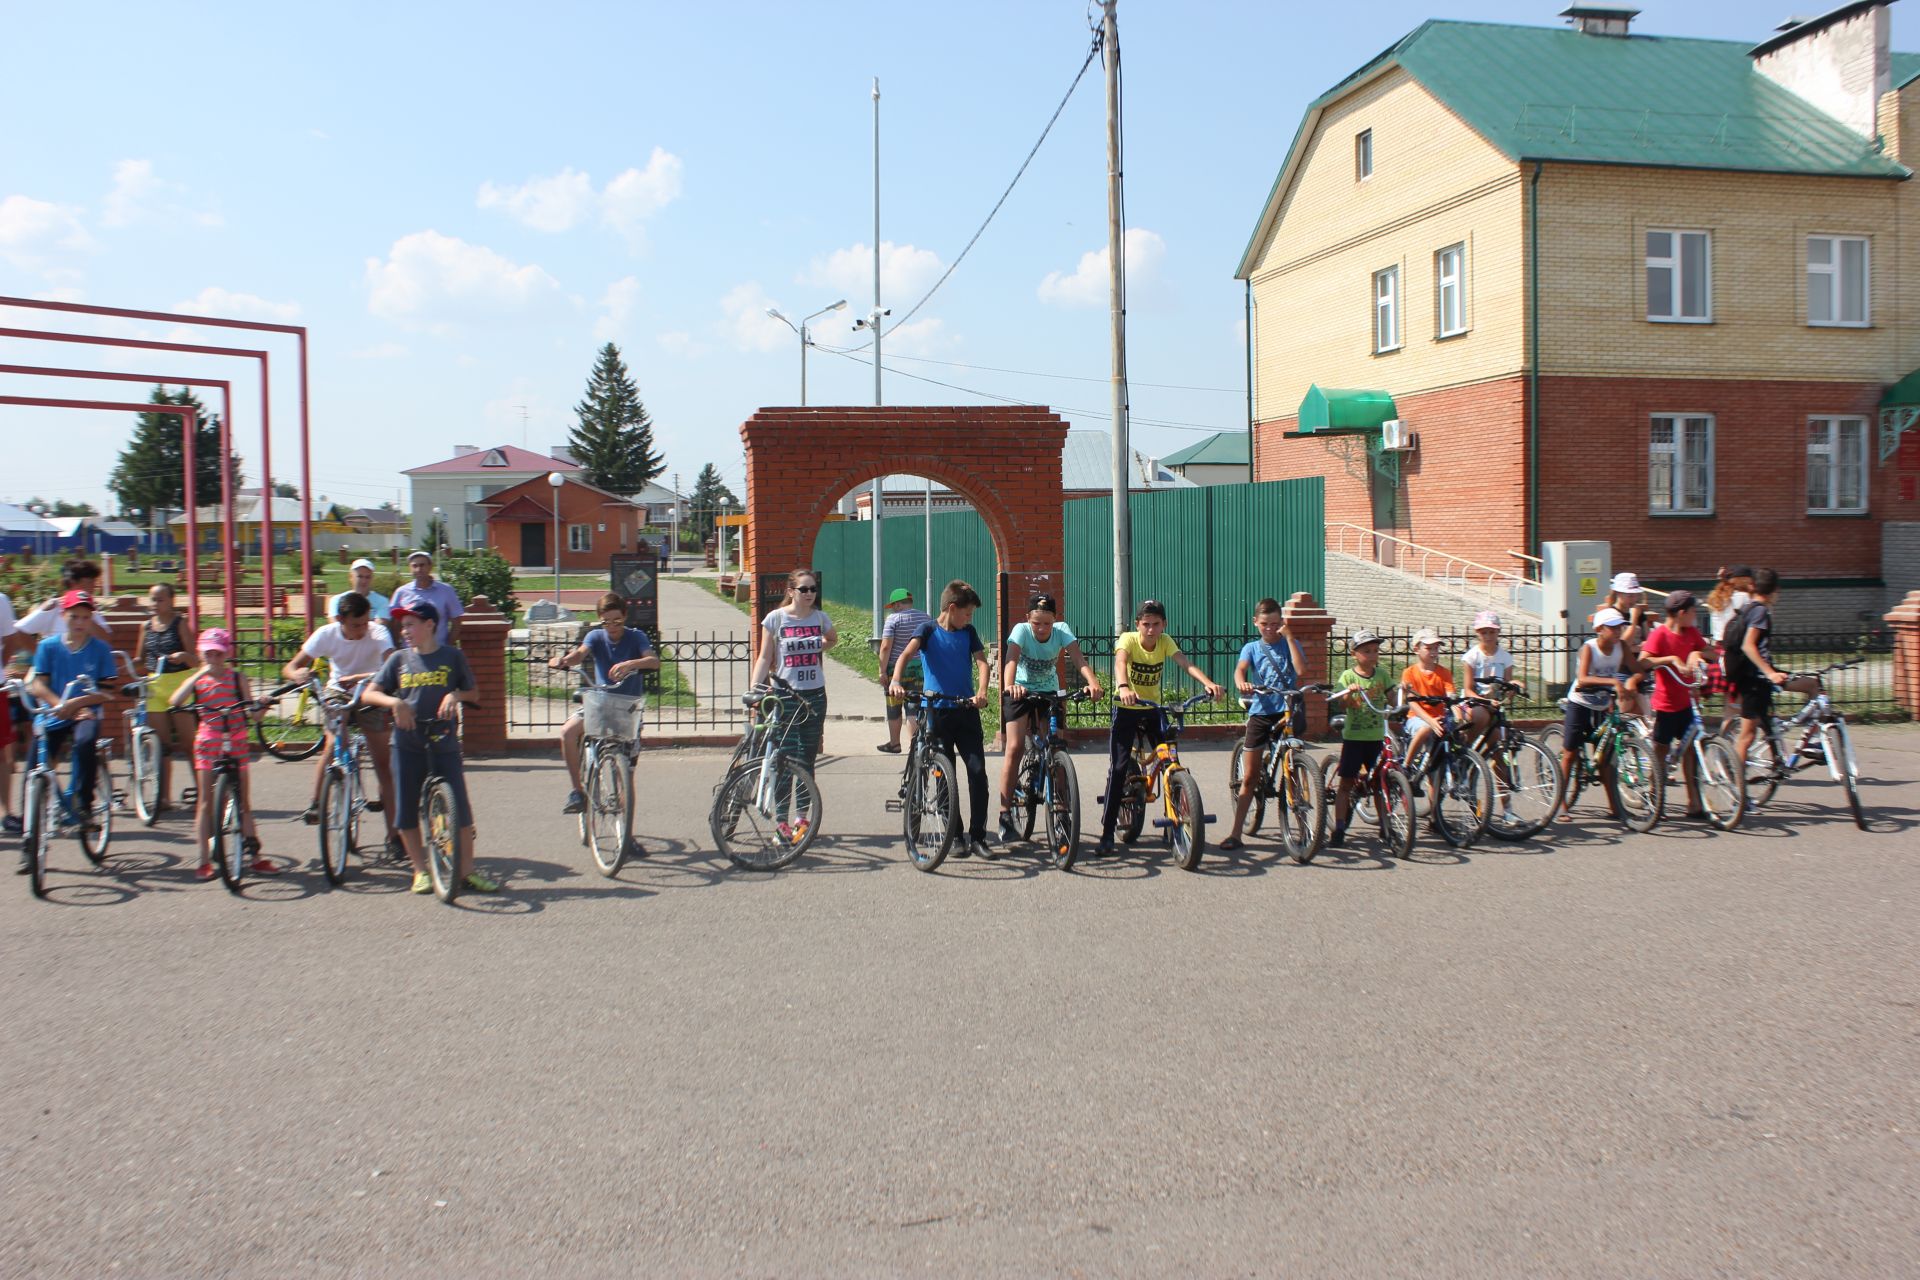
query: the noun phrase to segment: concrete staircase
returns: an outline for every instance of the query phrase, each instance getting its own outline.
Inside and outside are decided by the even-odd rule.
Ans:
[[[1414,629],[1429,625],[1443,631],[1467,629],[1477,612],[1493,607],[1507,627],[1540,625],[1538,615],[1521,609],[1508,592],[1495,592],[1501,598],[1491,599],[1485,589],[1451,585],[1443,579],[1429,578],[1330,549],[1325,552],[1326,607],[1338,620],[1343,632],[1363,625],[1377,629]]]

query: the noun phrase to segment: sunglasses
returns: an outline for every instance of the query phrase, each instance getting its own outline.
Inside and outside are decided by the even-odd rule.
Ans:
[[[795,594],[818,594],[819,590],[819,586],[798,586],[794,588]]]

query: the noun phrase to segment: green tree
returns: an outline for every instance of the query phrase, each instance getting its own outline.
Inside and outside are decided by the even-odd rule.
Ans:
[[[183,436],[180,417],[151,412],[138,414],[133,434],[106,483],[124,513],[149,521],[159,510],[183,508],[187,503],[183,483]],[[194,506],[215,505],[221,499],[220,423],[187,388],[175,393],[157,385],[149,395],[149,403],[194,408],[197,417]],[[234,476],[239,476],[242,462],[238,455],[229,455]]]
[[[743,505],[722,480],[714,464],[708,462],[698,474],[692,491],[688,498],[690,526],[698,531],[699,536],[702,540],[711,534],[715,526],[715,519],[720,513],[720,502],[723,497],[729,500],[734,511],[743,511]]]
[[[622,496],[636,494],[665,469],[664,457],[655,452],[651,421],[617,346],[609,341],[599,352],[587,385],[585,398],[576,406],[578,423],[569,437],[571,451],[589,483]]]
[[[70,502],[60,500],[49,503],[36,496],[27,505],[30,509],[44,506],[48,515],[54,517],[71,517],[94,516],[99,514],[91,504],[83,502]]]
[[[280,481],[273,484],[273,493],[275,497],[297,499],[300,495],[298,487],[290,482]]]

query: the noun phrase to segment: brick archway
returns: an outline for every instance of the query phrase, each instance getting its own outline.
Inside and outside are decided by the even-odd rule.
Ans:
[[[1063,562],[1061,459],[1068,428],[1061,417],[1039,406],[839,407],[762,409],[740,427],[746,458],[747,561],[764,582],[810,560],[820,525],[842,495],[879,475],[912,474],[936,479],[974,503],[993,539],[1001,573],[1010,575],[1014,595],[1042,589],[1061,594]],[[758,622],[777,602],[754,590],[755,644],[759,637]],[[975,583],[986,597],[998,584]]]

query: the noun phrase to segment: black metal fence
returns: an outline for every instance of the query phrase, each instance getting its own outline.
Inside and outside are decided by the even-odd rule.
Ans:
[[[740,698],[747,690],[751,659],[750,641],[745,637],[725,634],[674,633],[656,640],[662,668],[646,674],[648,700],[644,720],[649,729],[680,732],[721,733],[739,732],[746,722]],[[509,642],[507,657],[509,734],[556,733],[574,710],[573,693],[591,673],[549,670],[549,659],[574,651],[579,641],[562,636],[535,636]]]

